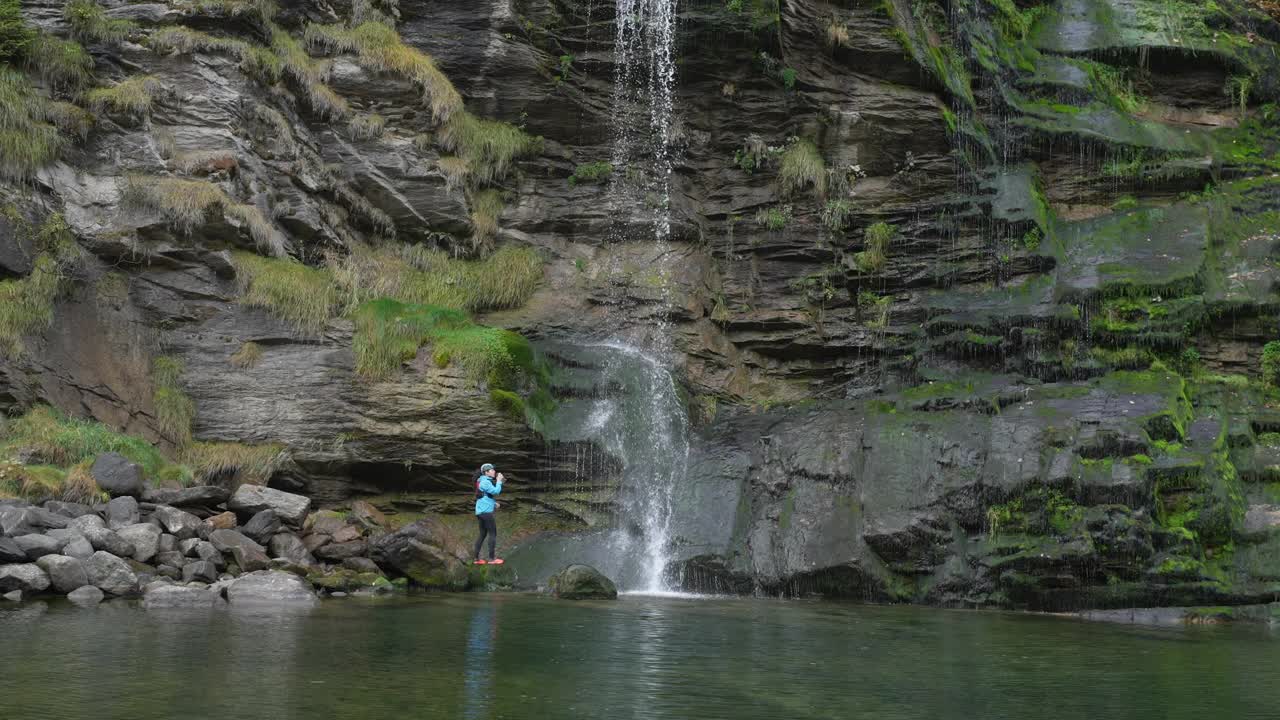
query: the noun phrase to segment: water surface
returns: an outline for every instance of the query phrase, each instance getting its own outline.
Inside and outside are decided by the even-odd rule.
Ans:
[[[4,720],[194,718],[832,718],[919,719],[1275,718],[1280,714],[1280,636],[1259,626],[1150,628],[1024,615],[790,601],[625,596],[615,603],[567,603],[529,595],[442,595],[411,598],[330,600],[310,612],[145,611],[130,603],[113,603],[84,611],[61,603],[0,607],[0,715]]]

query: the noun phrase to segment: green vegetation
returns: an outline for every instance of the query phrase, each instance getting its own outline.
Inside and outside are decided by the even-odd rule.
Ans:
[[[735,151],[734,162],[743,172],[750,174],[764,166],[771,156],[775,154],[775,149],[770,149],[759,135],[751,134],[745,140],[743,147]]]
[[[813,143],[804,139],[794,139],[782,154],[779,178],[785,194],[791,194],[811,186],[816,197],[821,197],[825,191],[826,169],[822,157]]]
[[[792,209],[791,205],[782,205],[758,210],[755,216],[756,223],[760,226],[768,229],[772,231],[778,231],[785,228],[792,218]]]
[[[264,308],[291,324],[300,332],[307,335],[319,335],[338,306],[339,292],[328,272],[310,267],[289,259],[270,259],[244,252],[237,252],[232,256],[242,291],[240,302],[247,305]]]
[[[479,261],[459,260],[440,250],[431,250],[417,245],[398,248],[354,248],[350,255],[333,265],[333,274],[346,299],[346,307],[352,308],[361,303],[380,298],[391,298],[407,304],[429,305],[471,312],[480,312],[518,307],[526,302],[542,277],[542,258],[531,248],[504,247]]]
[[[791,90],[795,88],[797,74],[795,69],[788,67],[783,67],[779,73],[779,77],[787,90]]]
[[[78,92],[89,85],[92,80],[93,60],[81,45],[73,41],[63,40],[46,33],[37,33],[28,46],[26,52],[26,65],[39,74],[42,80],[56,90],[73,93]]]
[[[96,42],[109,45],[115,45],[127,39],[137,26],[129,20],[107,18],[104,9],[93,0],[70,0],[64,7],[64,18],[71,28],[74,36],[84,42]]]
[[[0,176],[12,179],[25,179],[41,168],[57,159],[65,142],[54,125],[48,122],[48,102],[33,91],[24,75],[8,66],[0,66],[0,159]]]
[[[848,227],[848,219],[852,213],[852,207],[848,200],[841,199],[827,201],[822,213],[822,221],[824,226],[833,233],[841,233]]]
[[[1147,103],[1134,92],[1132,80],[1128,78],[1126,71],[1098,62],[1081,61],[1085,66],[1096,94],[1100,97],[1105,98],[1112,107],[1120,112],[1132,115],[1142,111]]]
[[[1262,352],[1261,363],[1263,383],[1268,386],[1276,386],[1280,378],[1280,341],[1273,340],[1265,344]]]
[[[2,213],[14,226],[15,234],[38,253],[34,261],[31,273],[20,279],[0,281],[0,357],[17,355],[22,349],[21,337],[46,330],[52,324],[54,303],[64,284],[63,279],[80,257],[80,250],[61,215],[53,215],[38,229],[32,228],[28,222],[12,208],[5,208]]]
[[[891,296],[880,296],[868,291],[860,291],[857,296],[858,312],[864,316],[863,322],[868,328],[887,328],[892,301]]]
[[[591,163],[579,164],[575,169],[574,173],[569,177],[568,181],[571,186],[578,184],[589,184],[602,182],[608,179],[613,173],[613,165],[603,160]]]
[[[21,5],[20,0],[0,0],[0,61],[13,61],[23,57],[26,53],[29,45],[35,36],[35,32],[26,24],[21,12]]]
[[[358,373],[373,379],[385,379],[395,374],[403,362],[413,358],[422,345],[431,344],[433,361],[440,368],[457,362],[472,380],[487,382],[491,387],[510,388],[524,376],[535,380],[539,372],[531,347],[523,337],[514,332],[474,324],[464,312],[430,305],[407,304],[383,298],[363,304],[352,313],[357,333],[353,341]]]
[[[268,85],[278,82],[284,71],[284,64],[280,56],[272,49],[248,43],[237,39],[214,36],[182,26],[169,26],[157,30],[148,37],[148,44],[155,51],[188,54],[196,52],[220,52],[239,58],[242,71]],[[310,63],[310,58],[304,59],[295,57],[294,62]]]
[[[429,56],[403,42],[394,28],[378,22],[365,22],[351,28],[335,25],[308,24],[304,35],[305,41],[310,45],[328,52],[350,52],[355,54],[359,63],[368,69],[400,75],[418,85],[428,100],[431,111],[438,122],[448,123],[455,113],[463,112],[463,101],[461,96]]]
[[[207,181],[183,179],[165,176],[143,176],[131,175],[126,178],[122,201],[126,206],[158,213],[166,222],[185,233],[190,233],[196,226],[206,222],[212,213],[220,211],[227,221],[244,226],[260,251],[276,256],[285,255],[284,238],[256,206],[234,202],[221,188]]]
[[[154,77],[147,75],[131,77],[111,87],[93,89],[87,93],[86,99],[90,107],[96,112],[108,112],[140,118],[150,114],[154,96],[163,91],[163,86]]]
[[[152,365],[153,402],[156,412],[157,430],[164,436],[176,445],[182,447],[191,442],[191,425],[195,415],[195,404],[181,388],[181,376],[184,370],[184,364],[180,360],[171,356],[161,356],[154,359]]]
[[[475,182],[482,185],[488,184],[506,175],[515,159],[540,152],[542,147],[542,139],[530,136],[510,124],[476,117],[464,111],[455,114],[439,133],[439,141],[442,148],[455,154],[465,162],[469,177]]]
[[[1051,533],[1067,536],[1083,519],[1085,509],[1056,489],[1041,487],[1035,487],[1006,503],[991,506],[987,512],[988,527],[992,537],[1002,534],[1015,534],[1024,533],[1036,535]]]
[[[233,366],[242,369],[250,369],[256,366],[260,361],[263,355],[263,351],[260,345],[255,342],[250,341],[242,344],[238,350],[230,356],[229,361]]]
[[[194,441],[182,449],[180,456],[182,462],[190,468],[189,474],[206,482],[222,480],[228,476],[236,483],[265,484],[275,472],[288,463],[289,455],[283,446],[276,444],[250,445],[235,443]]]
[[[866,228],[864,235],[864,250],[854,254],[853,258],[855,265],[860,271],[868,273],[877,272],[884,268],[887,261],[887,253],[890,242],[896,237],[897,231],[893,225],[880,221]]]

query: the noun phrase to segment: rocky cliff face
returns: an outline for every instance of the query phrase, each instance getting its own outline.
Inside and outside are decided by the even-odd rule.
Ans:
[[[42,403],[150,440],[180,459],[193,446],[281,449],[271,481],[328,503],[374,494],[416,510],[461,507],[451,494],[481,455],[532,481],[522,506],[529,528],[583,529],[610,520],[618,464],[576,444],[544,444],[548,396],[611,391],[559,383],[555,367],[574,367],[573,344],[609,336],[650,343],[662,317],[699,434],[675,544],[688,585],[774,592],[825,592],[924,602],[1048,607],[1263,600],[1280,591],[1274,402],[1277,257],[1276,22],[1261,3],[1122,0],[879,2],[704,0],[679,3],[671,199],[610,191],[619,182],[643,182],[643,165],[616,166],[614,67],[615,4],[572,0],[268,4],[229,1],[167,4],[22,3],[23,18],[40,33],[17,54],[28,134],[60,132],[62,151],[6,164],[7,219],[0,223],[0,268],[16,306],[52,310],[0,316],[0,407],[14,415]],[[544,362],[492,328],[508,328],[554,351]],[[673,240],[652,244],[645,218],[667,213]],[[55,292],[35,292],[42,262],[58,271]],[[499,265],[500,253],[532,250],[537,262]],[[511,292],[473,292],[494,271]],[[51,241],[55,212],[74,248]],[[414,307],[471,312],[446,322]],[[196,472],[239,473],[234,457]],[[581,498],[584,473],[603,496]],[[88,52],[75,66],[69,36]]]

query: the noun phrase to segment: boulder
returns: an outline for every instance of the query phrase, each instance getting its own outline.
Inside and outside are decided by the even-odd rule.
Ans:
[[[98,551],[104,551],[122,557],[133,556],[134,548],[132,544],[117,533],[104,527],[101,519],[96,516],[85,516],[72,522],[79,523],[76,527],[82,532],[93,548]],[[96,524],[91,521],[96,520]]]
[[[196,548],[203,542],[207,542],[196,538],[193,538],[180,541],[179,540],[177,550],[187,557],[196,557]]]
[[[186,563],[187,559],[183,554],[175,550],[176,551],[161,552],[157,553],[154,561],[156,565],[167,565],[176,568],[182,568]]]
[[[211,543],[206,541],[202,541],[196,546],[195,553],[195,557],[205,561],[213,563],[217,568],[222,568],[225,563],[222,553]]]
[[[143,605],[144,609],[175,608],[212,608],[219,599],[217,593],[206,587],[193,587],[170,584],[151,584],[143,595]]]
[[[283,558],[299,565],[307,566],[316,564],[316,559],[306,548],[302,541],[295,535],[291,533],[279,533],[272,537],[269,543],[270,554],[272,558]]]
[[[166,531],[179,540],[193,538],[197,536],[199,530],[203,523],[201,519],[190,513],[171,506],[160,505],[155,508],[151,518],[158,520]]]
[[[197,486],[180,489],[147,489],[142,496],[142,500],[159,505],[164,505],[176,507],[187,507],[194,506],[211,507],[223,504],[230,498],[230,492],[224,488],[213,486]]]
[[[156,574],[163,578],[176,581],[181,579],[182,575],[181,569],[168,565],[161,565],[156,570]],[[141,573],[139,577],[141,583],[142,578]]]
[[[28,560],[33,561],[45,555],[56,554],[60,552],[65,543],[55,538],[44,535],[30,534],[13,538],[14,542],[22,549]]]
[[[361,500],[352,501],[349,515],[350,519],[367,527],[372,526],[382,527],[386,525],[386,518],[384,514],[367,501]]]
[[[617,590],[615,584],[608,578],[593,567],[579,564],[574,564],[568,566],[549,579],[548,586],[552,594],[557,598],[573,600],[586,599],[617,599]]]
[[[204,520],[205,525],[212,530],[231,529],[237,527],[237,516],[232,512],[228,511],[210,517]]]
[[[235,563],[244,572],[250,572],[268,569],[270,565],[270,560],[263,550],[250,546],[233,546],[230,552]]]
[[[348,542],[326,544],[317,550],[315,556],[320,559],[328,562],[339,563],[349,558],[361,556],[367,554],[368,546],[364,541],[356,540]]]
[[[291,573],[277,571],[265,570],[244,574],[228,586],[226,592],[228,600],[232,606],[241,605],[284,604],[302,606],[315,606],[318,600],[312,587],[307,581]]]
[[[308,497],[257,485],[246,484],[239,486],[227,503],[227,508],[240,514],[251,515],[270,509],[284,522],[296,526],[304,521],[310,508],[311,501]]]
[[[104,599],[105,595],[100,589],[91,585],[84,585],[67,594],[68,600],[77,605],[83,607],[88,607],[96,605]]]
[[[92,508],[87,505],[76,503],[51,500],[44,503],[44,509],[57,515],[71,519],[94,513]]]
[[[62,550],[62,554],[79,559],[85,559],[91,556],[95,550],[90,541],[82,535],[70,541]]]
[[[90,474],[101,489],[114,498],[125,496],[138,498],[143,494],[145,487],[142,470],[139,466],[118,453],[109,452],[97,455],[90,469]]]
[[[92,529],[106,529],[106,523],[103,518],[95,514],[83,516],[70,520],[66,527],[69,529],[77,531],[88,536],[87,530]]]
[[[86,560],[82,561],[88,576],[88,584],[92,585],[111,595],[128,595],[136,590],[139,579],[127,562],[107,552],[99,551]]]
[[[16,590],[1,594],[0,597],[10,602],[19,603],[23,601],[23,594],[21,590]]]
[[[246,547],[254,549],[261,553],[265,553],[265,548],[253,540],[238,531],[229,529],[219,529],[210,533],[208,540],[218,551],[226,553],[237,547]]]
[[[322,510],[308,516],[303,529],[310,534],[332,535],[342,528],[347,525],[346,519],[341,515],[333,511]]]
[[[332,541],[332,536],[324,534],[310,534],[303,537],[302,541],[306,549],[313,554],[316,550]]]
[[[196,561],[185,564],[182,569],[182,578],[184,582],[199,581],[209,583],[217,582],[218,576],[217,568],[216,568],[213,563],[206,561]]]
[[[27,556],[24,550],[11,538],[0,536],[0,564],[24,563],[27,562]]]
[[[88,575],[81,560],[76,558],[63,555],[50,554],[40,557],[35,563],[46,572],[55,591],[62,593],[70,593],[78,588],[89,584]]]
[[[466,550],[445,525],[435,518],[423,518],[375,541],[372,550],[372,559],[384,570],[408,577],[417,584],[428,587],[446,589],[465,589],[467,580]]]
[[[157,555],[161,532],[159,528],[149,523],[137,523],[120,528],[116,531],[118,535],[133,546],[132,559],[144,563],[148,562]]]
[[[342,560],[342,567],[360,573],[374,573],[381,574],[380,568],[371,559],[364,557],[352,557]]]
[[[268,543],[272,536],[281,530],[282,523],[273,510],[268,509],[255,514],[240,530],[245,535],[264,545]]]
[[[105,515],[108,528],[114,530],[139,523],[140,519],[140,512],[137,500],[130,496],[121,496],[113,499],[107,503]]]
[[[37,534],[49,529],[66,528],[70,519],[37,507],[9,507],[0,509],[0,535],[12,537],[29,534]]]
[[[332,539],[334,543],[347,543],[356,540],[361,537],[362,533],[361,529],[354,526],[348,525],[341,528],[333,534]]]
[[[20,563],[18,564],[0,565],[0,593],[8,593],[14,591],[19,591],[24,594],[38,593],[47,590],[52,582],[44,570],[34,563]]]
[[[179,539],[171,534],[166,533],[161,535],[158,546],[158,552],[171,552],[179,550]]]

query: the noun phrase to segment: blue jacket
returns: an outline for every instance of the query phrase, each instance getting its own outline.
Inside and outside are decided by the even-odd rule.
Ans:
[[[479,486],[479,491],[486,494],[476,499],[475,514],[480,515],[484,513],[489,513],[495,511],[495,502],[492,497],[500,494],[502,487],[501,483],[496,483],[486,476],[481,478]]]

